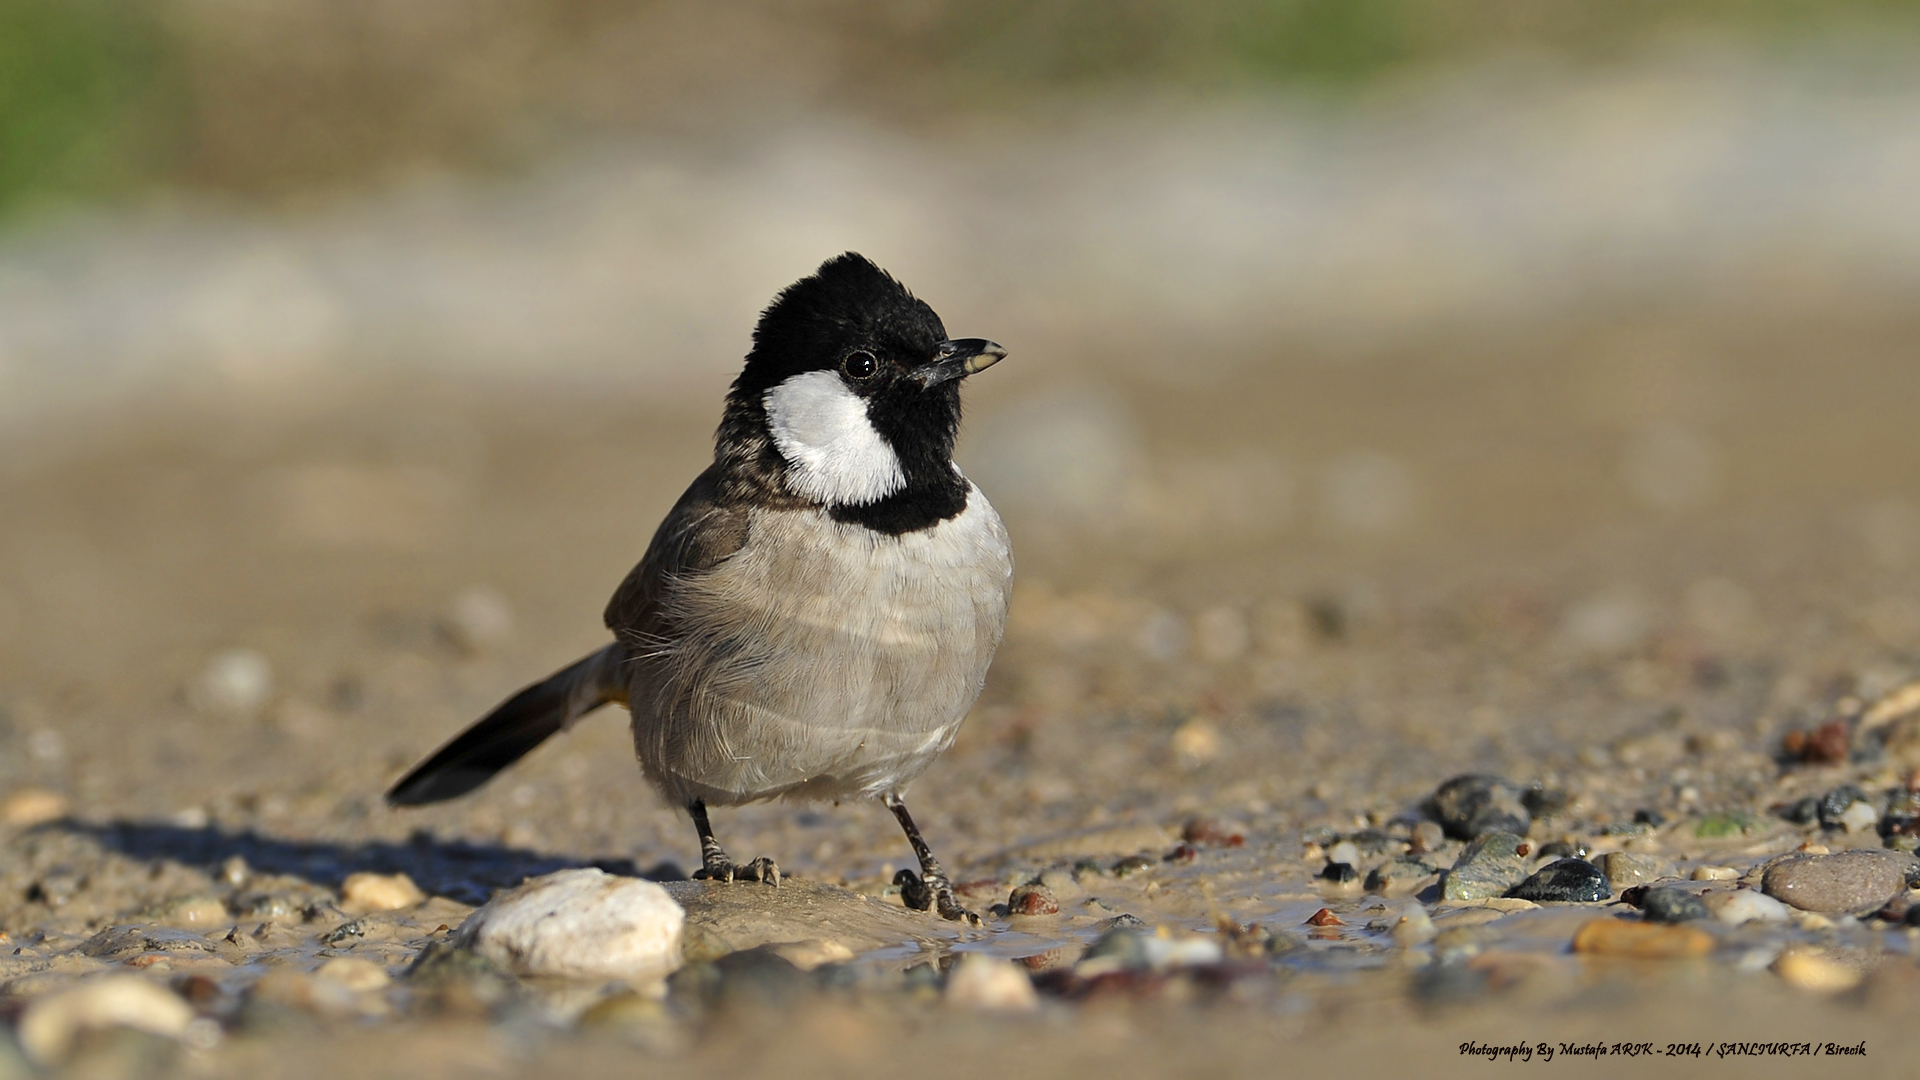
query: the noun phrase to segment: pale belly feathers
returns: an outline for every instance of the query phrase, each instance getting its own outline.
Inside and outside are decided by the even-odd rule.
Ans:
[[[823,510],[754,511],[746,545],[708,573],[669,584],[666,606],[674,625],[673,645],[633,659],[630,701],[636,750],[647,775],[670,801],[725,805],[783,796],[829,799],[875,796],[902,790],[949,745],[977,695],[1004,630],[1013,569],[1004,525],[978,488],[971,488],[966,510],[933,528],[896,537],[833,521]]]

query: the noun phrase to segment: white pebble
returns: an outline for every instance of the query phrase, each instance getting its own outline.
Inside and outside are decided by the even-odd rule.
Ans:
[[[224,651],[211,658],[192,686],[190,696],[196,706],[207,712],[246,716],[257,712],[271,696],[273,679],[270,664],[259,651],[241,648]]]
[[[1741,876],[1739,871],[1733,867],[1719,866],[1702,866],[1694,868],[1691,874],[1691,879],[1697,881],[1707,881],[1736,880]]]
[[[1856,833],[1873,831],[1879,820],[1879,815],[1871,805],[1862,801],[1855,801],[1839,816],[1839,820],[1846,833]]]
[[[660,885],[589,868],[562,871],[534,879],[496,897],[469,917],[456,931],[455,940],[521,975],[621,979],[635,986],[662,978],[680,965],[685,912]]]
[[[1327,860],[1332,863],[1342,863],[1352,866],[1358,866],[1360,858],[1357,846],[1351,841],[1343,840],[1333,845],[1327,852]]]
[[[57,1064],[67,1056],[82,1031],[113,1027],[127,1027],[170,1038],[184,1038],[195,1018],[192,1008],[181,998],[138,976],[111,975],[82,982],[74,987],[31,1002],[17,1027],[19,1042],[29,1057],[43,1065]]]
[[[1011,962],[969,952],[961,956],[948,976],[945,991],[945,1000],[956,1007],[999,1012],[1027,1012],[1038,1008],[1038,998],[1030,978]]]
[[[514,618],[511,606],[503,594],[488,586],[473,586],[462,591],[450,604],[445,619],[445,631],[463,650],[478,654],[507,643],[513,634]]]
[[[1711,891],[1703,894],[1701,899],[1718,920],[1729,925],[1740,925],[1748,922],[1783,923],[1789,919],[1790,911],[1785,904],[1756,890],[1741,889],[1730,891]]]

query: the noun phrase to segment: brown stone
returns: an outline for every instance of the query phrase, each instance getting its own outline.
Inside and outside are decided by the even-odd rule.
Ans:
[[[1686,958],[1704,956],[1714,948],[1714,938],[1704,931],[1685,925],[1654,925],[1611,918],[1598,918],[1584,924],[1574,935],[1574,952],[1648,959]]]

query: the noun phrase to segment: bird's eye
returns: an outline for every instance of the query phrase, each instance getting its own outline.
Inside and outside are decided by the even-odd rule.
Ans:
[[[875,375],[879,369],[879,362],[871,353],[864,351],[854,351],[843,360],[842,367],[845,374],[852,379],[865,380]]]

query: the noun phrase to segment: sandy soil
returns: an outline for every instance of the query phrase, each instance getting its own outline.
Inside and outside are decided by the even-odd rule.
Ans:
[[[962,459],[1012,524],[1021,574],[1009,638],[959,743],[911,793],[927,835],[983,908],[1049,870],[1065,911],[867,958],[848,989],[813,992],[773,1009],[711,1008],[575,1028],[499,1011],[431,1010],[401,984],[366,1008],[248,1007],[262,971],[319,964],[348,873],[405,871],[440,904],[339,949],[402,973],[425,936],[525,874],[586,863],[665,876],[696,861],[691,828],[639,781],[619,716],[598,717],[461,803],[398,813],[377,798],[397,773],[514,688],[596,647],[600,606],[707,451],[714,410],[509,380],[340,377],[258,394],[159,399],[17,431],[0,459],[0,791],[21,799],[0,837],[0,927],[19,950],[0,979],[4,1015],[112,961],[71,959],[98,929],[141,920],[205,932],[223,1036],[210,1050],[101,1039],[76,1064],[108,1074],[162,1067],[187,1075],[631,1070],[638,1054],[714,1070],[825,1074],[1097,1066],[1117,1074],[1371,1067],[1486,1070],[1459,1042],[1867,1040],[1845,1075],[1892,1074],[1920,988],[1909,931],[1868,921],[1726,938],[1705,961],[1603,961],[1567,952],[1577,922],[1624,907],[1526,910],[1476,929],[1477,976],[1455,985],[1385,931],[1406,902],[1316,880],[1334,838],[1374,827],[1403,844],[1434,786],[1460,772],[1496,773],[1567,797],[1531,836],[1742,871],[1803,843],[1878,847],[1881,838],[1787,823],[1775,810],[1848,781],[1876,791],[1905,785],[1913,749],[1895,740],[1836,765],[1784,762],[1782,735],[1858,709],[1920,673],[1915,328],[1903,311],[1742,303],[1601,305],[1582,318],[1458,330],[1394,348],[1320,342],[1217,345],[1229,362],[1187,367],[1164,340],[1127,355],[1021,355],[979,382]],[[998,1020],[948,1008],[899,972],[953,949],[1066,964],[1120,912],[1190,933],[1258,921],[1285,940],[1232,979],[1167,980],[1090,1000],[1055,992],[1037,1015]],[[766,805],[715,815],[731,851],[775,856],[790,874],[879,896],[910,853],[879,807]],[[1741,958],[1791,940],[1841,958],[1867,981],[1840,995],[1813,994]],[[1244,843],[1165,862],[1189,822],[1210,817],[1243,830]],[[1707,1067],[1663,1058],[1630,1066],[1653,1076]],[[1702,835],[1701,820],[1745,814],[1735,835]],[[1321,906],[1343,915],[1344,930],[1302,925]],[[146,963],[169,986],[202,968]],[[1138,853],[1152,868],[1121,877],[1113,865]],[[258,924],[249,947],[219,936]]]

